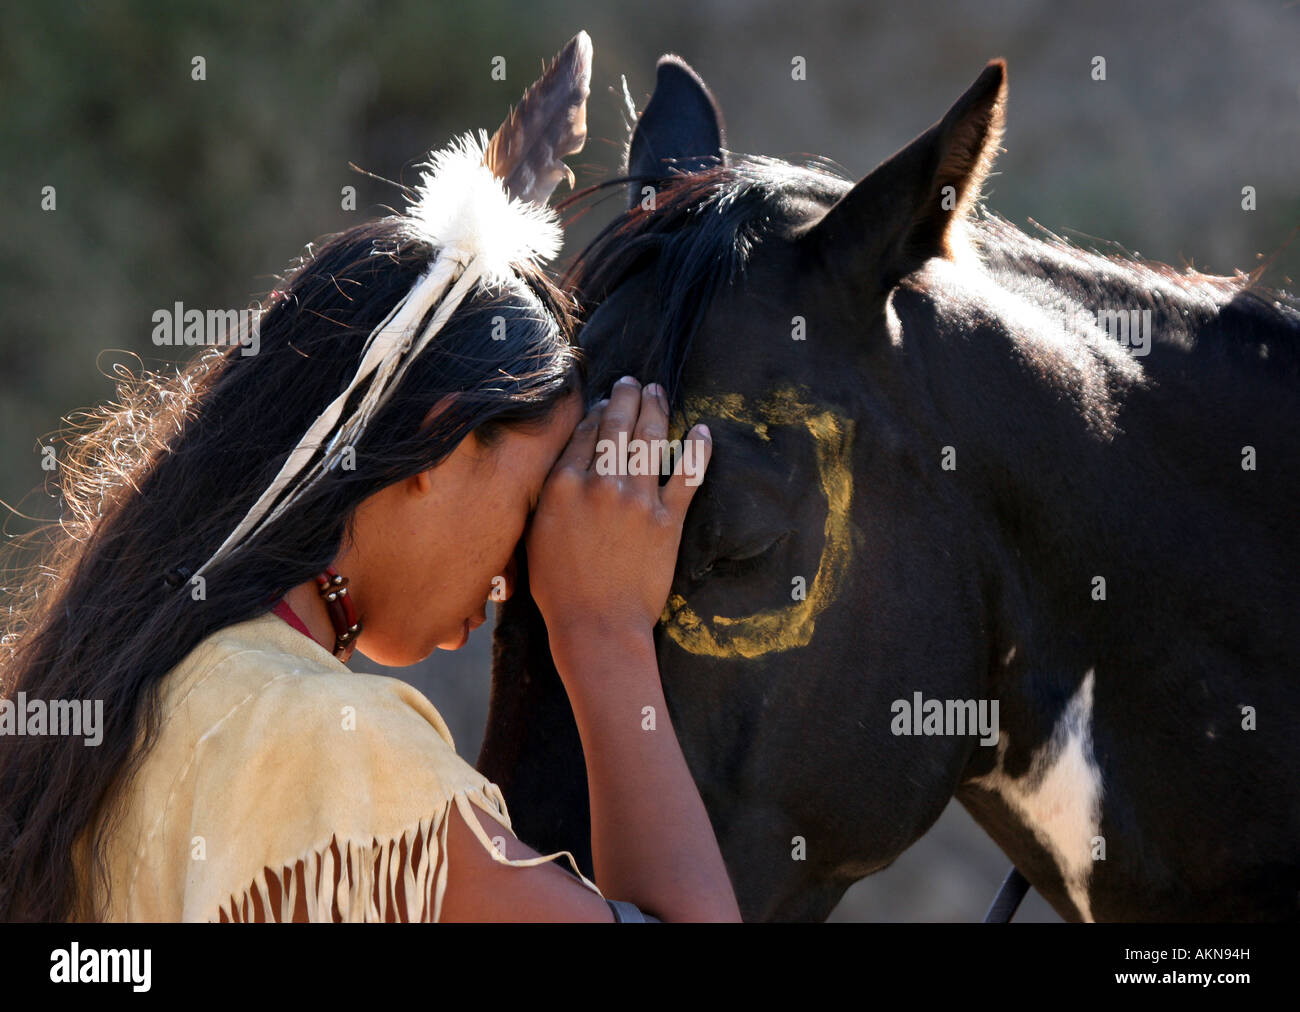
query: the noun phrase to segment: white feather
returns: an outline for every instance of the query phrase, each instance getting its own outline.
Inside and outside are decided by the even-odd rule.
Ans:
[[[558,216],[547,206],[513,199],[483,161],[489,135],[480,130],[478,138],[467,132],[421,164],[421,178],[407,212],[411,226],[439,250],[437,256],[408,293],[368,337],[355,377],[317,418],[287,458],[278,474],[219,548],[197,571],[201,574],[281,516],[335,462],[330,459],[342,439],[355,446],[370,419],[387,400],[412,361],[446,323],[464,298],[480,284],[494,288],[514,278],[516,266],[553,259],[563,242]],[[344,420],[341,411],[354,390],[369,378],[369,385],[354,412]],[[424,331],[417,335],[416,327],[434,305],[439,307]],[[327,452],[307,466],[323,444]]]
[[[429,240],[463,265],[478,256],[484,266],[484,284],[497,285],[514,276],[513,266],[529,261],[549,260],[559,253],[563,237],[557,214],[550,207],[510,198],[501,182],[482,161],[490,138],[481,129],[477,140],[472,133],[462,134],[420,166],[424,175],[415,188],[418,198],[409,205],[407,213]]]

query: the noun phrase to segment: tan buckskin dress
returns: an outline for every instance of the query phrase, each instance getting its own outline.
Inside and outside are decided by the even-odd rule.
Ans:
[[[402,895],[409,920],[439,921],[447,878],[447,817],[453,802],[484,848],[499,862],[523,868],[565,856],[584,885],[601,895],[567,850],[530,859],[508,859],[496,848],[468,807],[475,805],[510,827],[508,810],[498,787],[458,755],[443,718],[425,696],[399,679],[352,672],[323,647],[269,612],[210,635],[166,676],[161,687],[162,722],[159,736],[125,795],[120,824],[108,841],[109,898],[101,910],[108,921],[238,921],[252,918],[256,891],[267,919],[291,920],[298,898],[297,862],[303,861],[306,909],[310,920],[384,921]],[[278,878],[279,910],[270,910],[267,868]]]

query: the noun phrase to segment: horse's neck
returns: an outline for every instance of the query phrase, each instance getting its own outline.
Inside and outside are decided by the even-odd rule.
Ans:
[[[927,390],[956,442],[957,474],[969,491],[971,513],[993,551],[986,583],[992,590],[989,695],[1001,699],[1002,737],[995,756],[977,748],[959,798],[1059,911],[1092,918],[1097,851],[1120,841],[1102,839],[1103,806],[1112,826],[1133,820],[1148,854],[1170,853],[1177,842],[1152,840],[1137,813],[1149,808],[1155,795],[1151,779],[1156,756],[1131,747],[1140,736],[1172,740],[1222,731],[1234,713],[1216,697],[1247,698],[1245,682],[1288,649],[1275,630],[1254,627],[1240,603],[1249,601],[1258,614],[1281,614],[1294,605],[1295,538],[1277,544],[1275,493],[1295,479],[1270,476],[1251,489],[1252,472],[1242,472],[1243,444],[1253,440],[1287,461],[1296,452],[1275,434],[1296,432],[1290,397],[1253,405],[1245,381],[1226,358],[1193,350],[1221,337],[1218,309],[1208,301],[1189,313],[1188,302],[1154,299],[1151,355],[1139,358],[1095,331],[1067,334],[1044,324],[1052,290],[1079,297],[1028,273],[971,273],[937,264],[927,283],[937,345],[924,353]],[[1172,826],[1193,809],[1167,793],[1165,819]],[[1264,432],[1243,423],[1254,408],[1269,416]],[[1118,311],[1130,296],[1114,287]],[[1218,555],[1230,530],[1233,551]],[[1207,773],[1203,789],[1217,790]]]
[[[1006,558],[994,561],[1009,584],[1017,582],[1040,631],[1058,641],[1057,653],[1071,653],[1054,633],[1063,626],[1086,633],[1071,656],[1055,657],[1056,663],[1081,662],[1070,683],[1077,688],[1098,639],[1116,628],[1114,609],[1081,607],[1106,601],[1140,609],[1131,592],[1155,579],[1171,593],[1195,588],[1179,585],[1180,578],[1203,583],[1212,560],[1186,558],[1188,551],[1222,544],[1226,525],[1231,526],[1238,563],[1251,556],[1261,565],[1244,579],[1240,568],[1221,574],[1210,595],[1292,593],[1296,539],[1278,537],[1278,503],[1300,496],[1300,478],[1294,465],[1300,438],[1293,379],[1300,341],[1300,314],[1289,308],[1269,316],[1243,297],[1165,280],[1165,291],[1141,289],[1140,279],[1120,273],[1089,293],[1087,280],[1063,264],[1024,261],[987,271],[937,261],[902,304],[919,344],[917,396],[928,399],[930,423],[956,451],[956,473],[974,516]],[[1067,323],[1058,313],[1122,312],[1150,306],[1147,354],[1138,355],[1080,316]],[[1049,271],[1064,279],[1048,284]]]
[[[488,720],[477,767],[502,790],[509,808],[515,833],[545,853],[569,849],[586,875],[592,876],[586,773],[583,751],[570,705],[550,652],[545,623],[526,586],[527,564],[521,557],[518,570],[519,590],[502,605],[494,632],[492,687]]]

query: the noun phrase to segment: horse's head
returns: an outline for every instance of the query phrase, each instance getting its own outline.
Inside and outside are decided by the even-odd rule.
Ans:
[[[941,457],[951,433],[921,389],[929,373],[900,339],[900,320],[928,295],[910,280],[931,260],[961,258],[963,230],[1000,136],[1005,88],[1003,63],[993,62],[941,120],[855,185],[824,168],[729,154],[717,105],[699,78],[679,59],[664,57],[653,97],[636,124],[628,154],[629,208],[580,257],[567,279],[591,309],[581,338],[590,358],[593,399],[625,372],[668,386],[678,434],[698,420],[710,424],[716,452],[688,515],[674,585],[656,639],[670,716],[710,814],[746,919],[823,919],[852,882],[890,863],[937,819],[980,746],[978,735],[901,735],[899,701],[926,700],[983,696],[991,643],[978,539]],[[523,645],[541,631],[529,601],[507,604],[498,631],[492,714],[480,764],[505,790],[519,834],[534,845],[586,854],[586,795],[577,740],[553,672]]]

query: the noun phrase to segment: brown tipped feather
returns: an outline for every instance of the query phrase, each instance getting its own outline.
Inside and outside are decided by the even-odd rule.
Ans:
[[[532,84],[492,137],[484,157],[484,163],[503,183],[510,196],[544,205],[561,178],[573,186],[574,176],[562,159],[581,150],[586,140],[586,102],[590,92],[592,44],[587,32],[578,33],[562,50],[538,80]]]

